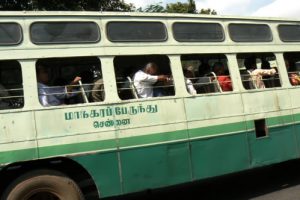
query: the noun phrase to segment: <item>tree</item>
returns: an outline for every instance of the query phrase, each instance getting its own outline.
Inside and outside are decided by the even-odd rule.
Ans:
[[[211,10],[210,8],[206,9],[201,9],[200,14],[204,14],[217,15],[217,12],[215,10]]]
[[[161,6],[162,2],[156,4],[152,4],[148,5],[145,9],[139,8],[135,11],[142,12],[155,12],[160,13],[164,12],[171,13],[189,13],[198,14],[196,13],[203,14],[208,14],[215,15],[218,13],[214,10],[209,9],[201,9],[201,11],[199,12],[197,11],[195,1],[193,0],[189,0],[185,3],[179,2],[167,4],[165,9],[162,5]]]
[[[146,12],[151,12],[155,13],[153,12],[159,13],[166,12],[165,8],[161,5],[162,3],[163,2],[158,2],[160,3],[148,5],[143,11]]]
[[[166,12],[171,13],[197,13],[195,2],[194,0],[188,0],[188,2],[186,3],[182,3],[180,2],[167,4],[166,8]]]
[[[17,11],[24,10],[43,10],[54,11],[58,10],[65,11],[122,11],[133,11],[134,9],[133,4],[128,4],[123,1],[125,0],[21,0],[0,0],[0,10],[13,10]]]

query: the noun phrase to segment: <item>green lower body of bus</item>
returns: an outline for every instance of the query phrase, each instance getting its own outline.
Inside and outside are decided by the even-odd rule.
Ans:
[[[292,123],[294,120],[292,116],[281,117],[267,119],[269,127],[269,134],[265,137],[257,138],[253,126],[253,121],[243,122],[213,126],[197,129],[186,130],[134,137],[115,140],[81,143],[58,146],[44,147],[38,149],[38,155],[42,158],[59,155],[74,154],[69,156],[87,170],[95,182],[102,197],[106,197],[140,191],[151,188],[156,188],[188,182],[226,174],[280,162],[292,159],[299,158],[300,130],[300,125]],[[0,153],[0,158],[1,162],[14,162],[20,160],[27,160],[34,159],[37,154],[36,149],[29,149],[25,150]],[[77,152],[100,151],[100,152],[75,156]],[[101,152],[103,149],[113,149],[113,150]]]

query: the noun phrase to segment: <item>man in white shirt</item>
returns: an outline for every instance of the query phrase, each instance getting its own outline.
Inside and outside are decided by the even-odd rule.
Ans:
[[[159,81],[166,82],[170,80],[170,78],[166,75],[156,75],[158,71],[158,66],[154,63],[148,63],[143,69],[136,72],[133,78],[136,89],[139,97],[142,98],[149,98],[157,96],[154,93],[153,89],[153,85]]]
[[[72,92],[72,85],[74,85],[78,83],[81,79],[81,77],[75,77],[75,78],[70,84],[70,86],[58,86],[50,87],[46,84],[49,82],[49,78],[47,70],[42,66],[38,66],[37,69],[38,90],[40,104],[41,103],[44,106],[55,106],[64,104],[64,100],[72,96],[77,95],[75,94],[68,94],[68,92]]]

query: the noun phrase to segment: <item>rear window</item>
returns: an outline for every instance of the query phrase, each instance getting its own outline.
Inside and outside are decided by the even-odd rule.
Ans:
[[[19,44],[22,40],[22,30],[19,24],[15,23],[0,23],[0,45],[14,45]]]
[[[279,25],[278,28],[280,39],[285,42],[295,42],[300,41],[300,25]]]
[[[174,39],[180,42],[220,42],[224,40],[224,34],[223,29],[221,25],[216,23],[174,23],[173,28]]]
[[[236,42],[268,42],[272,41],[272,34],[269,26],[264,24],[230,24],[229,27],[229,33],[232,40]]]
[[[53,43],[56,44],[79,43],[97,43],[100,39],[100,35],[99,28],[97,24],[93,22],[38,22],[31,25],[30,30],[31,39],[33,43],[38,44],[49,44]]]
[[[167,39],[167,33],[166,28],[164,24],[160,22],[109,22],[107,25],[107,35],[109,40],[113,42],[159,42],[166,41]]]

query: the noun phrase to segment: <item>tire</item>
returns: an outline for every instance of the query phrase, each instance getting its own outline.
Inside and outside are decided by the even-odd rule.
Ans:
[[[27,173],[21,176],[12,182],[8,187],[1,198],[1,200],[84,200],[83,195],[76,183],[65,175],[59,172],[52,170],[36,170]]]

